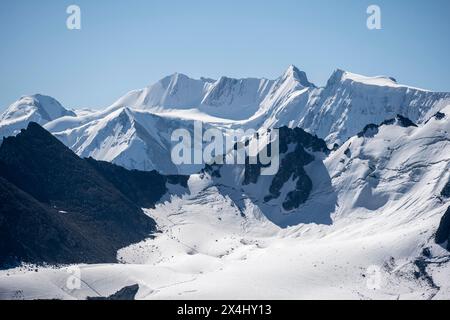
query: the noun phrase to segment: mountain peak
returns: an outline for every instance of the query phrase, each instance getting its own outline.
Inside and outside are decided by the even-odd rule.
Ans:
[[[343,70],[338,68],[339,69],[334,70],[327,83],[327,86],[331,86],[342,81],[343,78],[346,73],[347,72]]]
[[[402,86],[397,83],[395,78],[387,76],[366,76],[350,72],[340,69],[336,69],[331,76],[328,81],[327,86],[331,86],[341,82],[347,81],[351,82],[360,83],[366,85],[374,86],[393,87],[397,87]]]
[[[302,86],[307,87],[315,87],[315,85],[310,82],[309,81],[305,72],[300,70],[294,65],[290,65],[283,75],[283,79],[291,78],[294,79],[299,82]]]
[[[0,266],[8,256],[16,257],[27,262],[72,263],[88,262],[92,263],[115,262],[118,249],[143,240],[155,229],[155,222],[144,214],[140,208],[152,206],[166,193],[166,178],[156,173],[145,173],[133,172],[110,165],[105,169],[106,165],[80,158],[37,123],[31,121],[26,128],[15,137],[6,138],[0,148],[0,191],[2,195],[0,203],[0,218],[2,222],[1,243],[8,243],[10,246],[0,246]],[[117,177],[117,181],[110,178]],[[12,253],[9,248],[14,248]]]
[[[49,136],[52,135],[41,126],[38,123],[34,122],[30,122],[25,130],[29,132],[30,133],[44,133]]]
[[[1,121],[9,122],[13,122],[27,118],[31,118],[34,114],[36,116],[32,119],[43,124],[43,123],[54,120],[54,119],[65,116],[75,116],[75,113],[66,109],[55,99],[49,96],[38,94],[30,95],[23,96],[18,100],[9,106],[0,118]]]
[[[18,145],[23,145],[28,152],[46,152],[42,150],[50,148],[53,150],[57,150],[67,152],[71,154],[73,153],[70,149],[57,139],[50,133],[46,130],[39,124],[33,121],[28,123],[27,128],[22,130],[15,136],[8,137],[3,140],[2,148],[7,148],[11,145],[17,146]]]
[[[166,88],[172,85],[174,85],[179,81],[188,80],[190,79],[188,76],[181,73],[176,72],[172,74],[167,76],[160,80],[160,83]]]
[[[298,69],[295,65],[291,64],[291,66],[290,64],[286,71],[286,73],[299,73],[302,71]]]

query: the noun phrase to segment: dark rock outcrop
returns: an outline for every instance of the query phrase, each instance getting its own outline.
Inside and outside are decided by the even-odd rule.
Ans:
[[[438,229],[436,233],[435,240],[436,244],[443,244],[447,241],[447,248],[450,252],[450,206],[442,218]]]
[[[178,184],[186,188],[187,187],[188,176],[164,176],[155,171],[146,172],[135,170],[128,170],[122,167],[107,162],[99,161],[90,158],[86,161],[108,181],[112,184],[123,194],[140,207],[147,208],[153,208],[156,202],[168,191],[167,184]]]
[[[395,118],[387,120],[383,122],[382,122],[380,126],[385,125],[392,125],[396,124],[402,127],[406,127],[404,128],[411,127],[417,127],[417,125],[413,122],[410,119],[398,114]]]
[[[445,116],[445,114],[441,112],[437,112],[434,116],[435,119],[438,120],[442,120]]]
[[[446,198],[450,198],[450,178],[449,180],[445,186],[444,187],[441,193],[442,196]]]
[[[298,207],[307,200],[312,189],[312,181],[303,168],[314,160],[314,157],[310,154],[298,143],[295,150],[284,157],[281,162],[279,171],[275,176],[269,189],[270,195],[265,197],[265,201],[267,202],[280,196],[282,187],[291,179],[296,182],[295,185],[295,190],[289,192],[286,197],[282,207],[286,210],[291,210]]]
[[[368,124],[357,136],[360,138],[364,137],[368,137],[370,138],[375,136],[379,131],[379,126],[374,124]]]
[[[84,261],[88,263],[98,261],[96,257],[109,261],[113,260],[108,253],[108,247],[101,242],[92,242],[90,236],[84,236],[92,231],[95,235],[95,230],[89,229],[81,229],[89,225],[76,223],[71,217],[61,213],[55,209],[38,201],[30,195],[19,189],[4,178],[0,177],[0,268],[7,268],[14,267],[22,261],[31,262],[45,262],[54,263],[58,262],[73,263]]]
[[[417,125],[409,119],[401,115],[396,115],[396,117],[394,118],[383,121],[380,125],[373,124],[369,124],[365,126],[363,130],[356,135],[360,138],[365,137],[367,138],[371,138],[378,134],[380,127],[387,125],[397,125],[405,128],[410,127],[417,127]]]
[[[58,140],[36,123],[30,123],[27,129],[22,131],[15,137],[5,138],[0,148],[0,258],[0,266],[18,262],[59,264],[72,263],[93,263],[116,262],[116,254],[119,249],[149,237],[156,229],[155,222],[143,213],[141,205],[152,206],[166,191],[164,183],[169,179],[156,173],[129,172],[118,167],[80,158]],[[137,189],[142,186],[143,190],[138,193]]]
[[[135,300],[135,297],[139,290],[139,285],[135,284],[137,285],[128,286],[123,288],[114,294],[108,297],[88,297],[87,300],[123,300],[121,301]]]
[[[313,152],[322,152],[328,154],[330,151],[324,141],[316,136],[310,134],[299,128],[291,129],[287,127],[283,127],[279,129],[279,148],[281,160],[279,169],[273,179],[267,195],[264,200],[268,202],[280,196],[281,190],[286,183],[292,179],[295,181],[295,189],[289,192],[283,202],[283,208],[286,210],[292,210],[298,207],[307,200],[312,189],[312,181],[305,171],[303,167],[315,160]],[[245,173],[244,184],[257,183],[263,167],[261,164],[250,164],[247,162],[245,169]]]

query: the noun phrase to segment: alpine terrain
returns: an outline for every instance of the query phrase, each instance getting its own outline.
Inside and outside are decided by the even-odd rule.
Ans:
[[[171,75],[145,88],[129,92],[105,109],[68,110],[53,98],[42,95],[25,96],[7,108],[0,118],[0,136],[4,137],[0,149],[0,299],[392,299],[450,299],[450,93],[433,92],[400,84],[392,77],[368,77],[340,70],[334,72],[324,87],[319,87],[309,81],[305,72],[292,65],[275,80],[250,78],[193,79],[183,74]],[[240,164],[220,163],[217,159],[235,156],[235,147],[216,154],[216,162],[176,165],[172,160],[172,133],[180,128],[195,136],[196,123],[201,123],[203,131],[214,127],[229,136],[252,129],[258,132],[235,143],[245,145],[255,137],[265,137],[265,144],[257,151],[259,157],[275,146],[270,134],[276,130],[279,140],[279,169],[272,175],[262,175],[264,166],[247,158]],[[74,272],[80,280],[78,285],[68,285]],[[194,142],[188,146],[194,152],[198,145]]]

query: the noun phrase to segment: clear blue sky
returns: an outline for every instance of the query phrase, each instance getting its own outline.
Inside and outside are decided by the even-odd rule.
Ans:
[[[143,87],[171,73],[180,72],[196,77],[204,76],[215,78],[224,75],[235,77],[256,77],[277,78],[291,63],[304,70],[316,85],[324,85],[334,69],[339,68],[368,75],[387,75],[395,77],[399,82],[440,91],[450,91],[450,0],[308,0],[257,0],[178,0],[71,0],[1,0],[0,8],[0,110],[25,94],[40,93],[53,96],[67,107],[104,107],[129,90]],[[366,27],[366,8],[373,3],[381,6],[383,31],[369,31]],[[82,12],[82,31],[69,31],[66,27],[66,7],[71,4],[80,5]]]

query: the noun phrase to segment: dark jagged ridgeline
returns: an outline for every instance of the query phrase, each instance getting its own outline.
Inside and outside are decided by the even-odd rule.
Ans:
[[[164,181],[170,180],[155,172],[151,173],[135,171],[131,173],[122,168],[80,158],[58,140],[36,123],[30,123],[27,129],[22,131],[15,137],[5,138],[0,148],[0,167],[1,187],[0,199],[0,265],[21,262],[58,264],[65,263],[90,263],[115,262],[117,250],[128,245],[146,239],[155,229],[155,222],[142,212],[141,203],[152,207],[167,191]],[[135,193],[137,188],[144,185],[147,178],[147,186],[141,192]],[[112,174],[119,174],[120,178],[111,177]],[[184,184],[185,178],[180,177],[179,181]]]
[[[395,118],[383,121],[380,125],[374,124],[370,124],[366,125],[362,131],[358,133],[358,137],[360,138],[365,137],[369,138],[374,137],[377,133],[378,135],[379,129],[380,127],[386,125],[397,125],[405,128],[410,127],[417,127],[417,125],[409,119],[401,115],[397,115]]]
[[[385,125],[391,125],[396,124],[402,127],[406,127],[404,128],[411,127],[418,127],[417,125],[408,118],[398,114],[397,115],[394,119],[390,119],[383,122],[382,122],[380,126]]]
[[[366,125],[362,131],[357,135],[359,138],[366,137],[370,138],[375,136],[379,131],[379,125],[371,124],[367,125]]]
[[[156,202],[168,191],[166,187],[167,183],[175,185],[178,184],[186,188],[189,176],[164,176],[155,171],[146,172],[135,170],[128,170],[122,167],[107,162],[99,161],[90,158],[86,161],[108,181],[113,184],[116,188],[140,207],[145,208],[153,208]]]
[[[447,250],[449,250],[450,252],[450,206],[442,218],[437,232],[435,238],[435,242],[438,244],[443,244],[447,241]]]
[[[434,116],[434,117],[436,120],[440,120],[444,119],[445,115],[445,114],[441,112],[437,112]]]
[[[446,114],[442,112],[438,112],[436,113],[432,116],[432,117],[428,119],[425,123],[427,123],[431,120],[434,119],[439,121],[444,119],[446,115]]]
[[[87,300],[111,300],[128,301],[135,300],[135,297],[139,290],[139,286],[140,285],[136,284],[134,285],[125,287],[120,290],[114,294],[108,297],[88,297]]]
[[[291,129],[287,127],[283,127],[279,129],[280,152],[280,167],[273,179],[269,190],[269,194],[263,199],[267,202],[280,196],[282,187],[291,179],[296,180],[295,190],[288,193],[282,207],[286,210],[292,210],[297,208],[307,200],[312,189],[312,181],[305,171],[303,167],[315,160],[314,155],[310,152],[322,152],[327,154],[330,152],[325,142],[321,139],[306,132],[300,128]],[[245,172],[244,184],[257,183],[259,177],[261,173],[262,165],[260,164],[254,165],[247,162]]]

